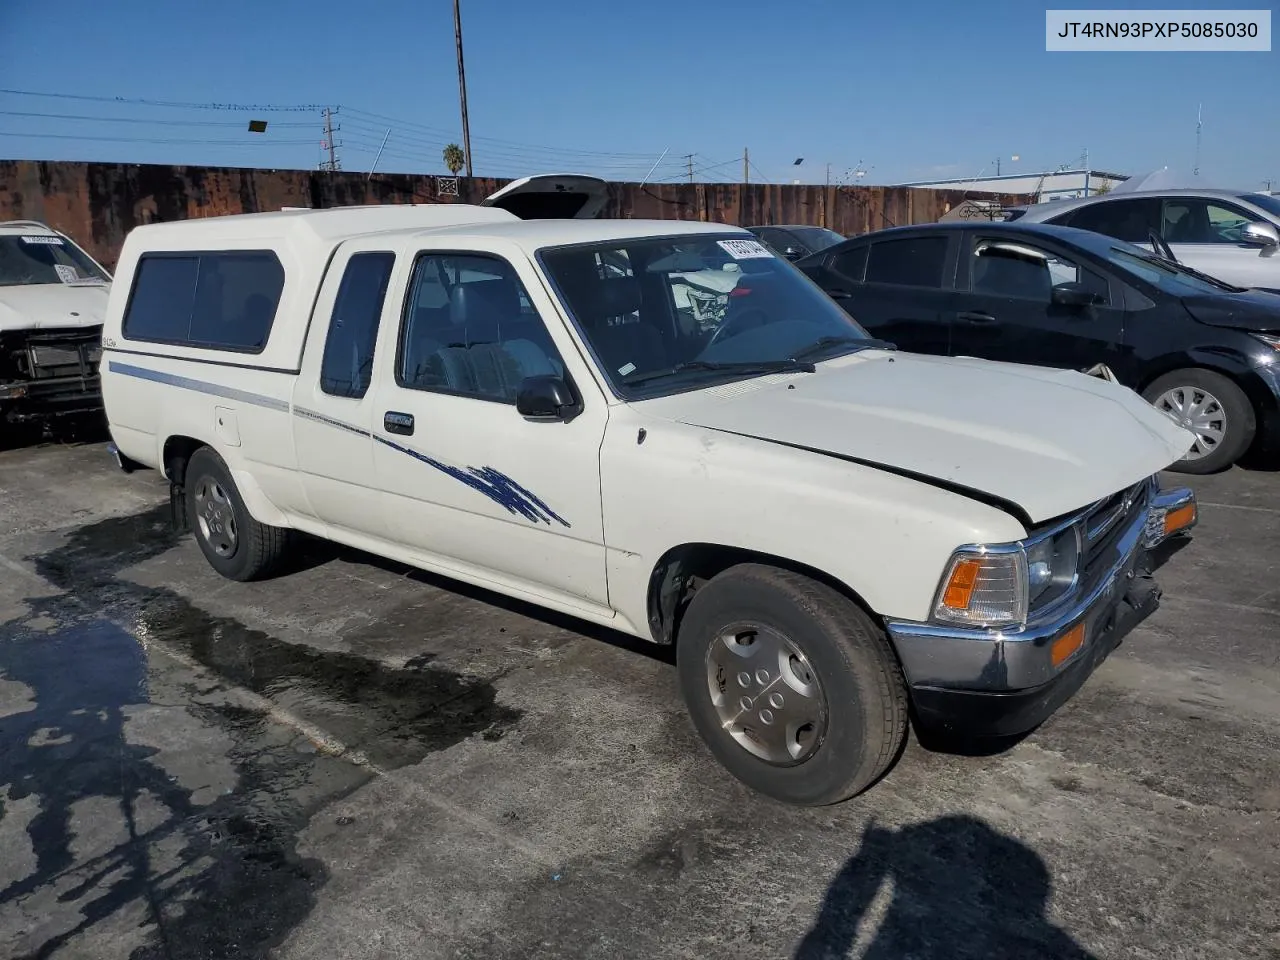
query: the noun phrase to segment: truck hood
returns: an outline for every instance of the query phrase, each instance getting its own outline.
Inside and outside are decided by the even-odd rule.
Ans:
[[[0,286],[0,332],[31,329],[73,328],[99,326],[103,323],[110,284],[70,284],[54,283],[7,286]]]
[[[636,407],[677,422],[813,451],[881,468],[1019,509],[1031,523],[1038,523],[1075,511],[1152,475],[1181,458],[1194,437],[1128,388],[1080,373],[973,359],[868,351],[819,364],[816,373],[762,378],[640,402]]]
[[[1217,295],[1201,295],[1184,297],[1182,303],[1198,322],[1215,327],[1224,327],[1257,332],[1280,331],[1280,294],[1251,290],[1239,293],[1225,293]]]

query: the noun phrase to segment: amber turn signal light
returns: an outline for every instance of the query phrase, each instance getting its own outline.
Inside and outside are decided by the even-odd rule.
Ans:
[[[1085,624],[1081,622],[1055,639],[1051,647],[1051,660],[1054,667],[1059,667],[1083,646],[1086,631]]]
[[[943,602],[947,607],[958,610],[965,610],[969,608],[973,592],[983,565],[976,559],[961,559],[955,564],[943,596]]]
[[[1163,526],[1163,533],[1167,537],[1194,524],[1197,517],[1196,504],[1193,502],[1169,511],[1165,514]]]

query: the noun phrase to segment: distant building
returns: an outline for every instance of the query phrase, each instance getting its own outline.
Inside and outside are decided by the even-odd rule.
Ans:
[[[1030,174],[1018,174],[904,183],[896,186],[966,191],[977,194],[982,193],[1036,195],[1038,202],[1085,197],[1109,190],[1129,178],[1125,175],[1093,170],[1080,169]]]

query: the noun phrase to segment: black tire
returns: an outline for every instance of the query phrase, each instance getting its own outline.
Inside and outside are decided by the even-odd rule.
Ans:
[[[211,566],[223,576],[231,580],[244,582],[264,578],[280,566],[289,546],[291,530],[261,524],[250,515],[223,460],[210,447],[201,447],[193,453],[187,464],[183,480],[188,521],[198,544]],[[234,541],[230,549],[219,550],[214,540],[226,545],[227,538],[211,531],[209,525],[201,525],[201,513],[210,500],[201,501],[202,492],[210,489],[211,483],[230,506],[230,518],[221,507],[216,523],[225,530],[228,520],[233,521]]]
[[[1201,475],[1219,472],[1232,466],[1252,446],[1257,427],[1255,411],[1248,398],[1240,387],[1224,375],[1203,368],[1186,368],[1163,375],[1150,384],[1142,393],[1144,399],[1153,404],[1164,394],[1179,387],[1206,392],[1217,399],[1225,418],[1225,431],[1223,437],[1210,451],[1195,459],[1181,459],[1168,467],[1169,471]]]
[[[886,637],[858,605],[834,589],[799,574],[763,565],[742,563],[723,572],[696,591],[681,622],[677,639],[677,669],[683,698],[695,729],[721,764],[739,780],[763,794],[789,804],[815,806],[836,803],[856,795],[875,783],[900,755],[908,729],[908,709],[905,681]],[[801,651],[825,696],[826,722],[812,753],[792,763],[771,762],[749,751],[725,729],[714,702],[707,654],[723,632],[745,622],[776,630]],[[718,689],[723,698],[726,688],[716,674]]]

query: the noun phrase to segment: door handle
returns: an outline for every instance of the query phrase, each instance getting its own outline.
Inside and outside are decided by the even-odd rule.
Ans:
[[[409,414],[393,411],[384,412],[384,429],[389,433],[408,436],[414,434],[414,417]]]
[[[851,292],[839,288],[835,288],[827,291],[829,297],[836,299],[851,299],[853,295]]]
[[[959,320],[978,325],[988,324],[992,324],[996,322],[996,317],[990,314],[982,312],[960,312],[957,316]]]

